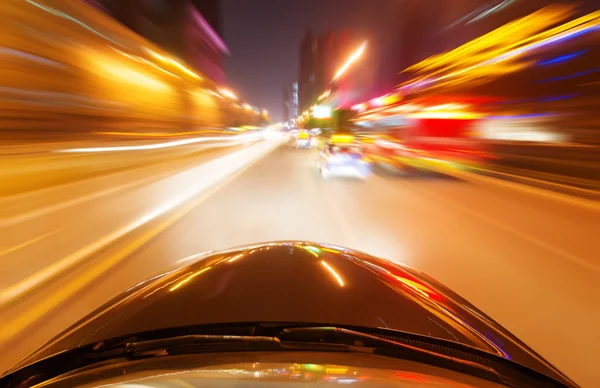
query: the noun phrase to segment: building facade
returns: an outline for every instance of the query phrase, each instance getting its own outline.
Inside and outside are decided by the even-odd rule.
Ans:
[[[299,107],[298,82],[294,81],[289,85],[284,88],[283,95],[284,99],[283,110],[283,121],[290,121],[296,118],[299,114]]]

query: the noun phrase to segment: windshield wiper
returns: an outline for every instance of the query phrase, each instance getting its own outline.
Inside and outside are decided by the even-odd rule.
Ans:
[[[188,351],[192,352],[209,351],[216,349],[224,351],[240,349],[249,350],[253,348],[266,349],[277,349],[281,347],[279,339],[275,337],[261,336],[212,335],[193,334],[195,335],[186,335],[168,338],[125,343],[122,348],[127,354],[136,355],[145,355],[157,351],[163,350],[170,354]]]
[[[229,335],[216,335],[192,334],[148,340],[132,341],[106,347],[102,347],[85,353],[84,358],[93,362],[122,357],[129,358],[210,352],[249,351],[286,350],[318,350],[341,351],[351,351],[345,344],[301,342],[295,343],[287,341],[282,341],[277,336]]]
[[[91,349],[83,354],[83,358],[92,363],[119,358],[131,358],[173,355],[178,354],[209,352],[215,352],[264,350],[273,350],[282,349],[279,339],[275,337],[263,336],[214,335],[192,334],[148,340],[129,341],[109,346],[101,346],[96,349]]]
[[[164,331],[135,334],[130,336],[105,340],[62,352],[17,371],[9,380],[23,381],[34,375],[38,382],[80,368],[93,367],[98,363],[198,353],[249,351],[315,351],[367,353],[410,361],[418,362],[464,373],[512,387],[561,387],[565,386],[549,377],[516,363],[491,354],[456,343],[397,331],[371,328],[315,325],[303,323],[247,323],[241,324],[169,329]]]

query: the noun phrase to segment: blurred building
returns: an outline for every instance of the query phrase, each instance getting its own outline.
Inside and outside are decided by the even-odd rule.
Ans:
[[[299,107],[300,111],[306,111],[317,98],[322,91],[325,85],[324,68],[325,70],[325,61],[324,50],[326,41],[321,37],[313,35],[312,31],[307,31],[300,45],[300,61],[298,82],[299,96]]]
[[[223,56],[229,53],[228,49],[218,34],[221,29],[220,20],[220,0],[87,0],[87,2],[111,15],[117,20],[143,37],[160,46],[172,55],[218,83],[224,83],[225,75],[223,68]]]
[[[355,36],[348,31],[330,32],[314,35],[311,31],[307,31],[300,45],[300,60],[298,84],[299,102],[299,111],[302,112],[310,108],[325,91],[334,88],[340,98],[336,105],[345,105],[348,100],[360,100],[372,85],[376,70],[374,67],[367,66],[364,62],[353,65],[345,75],[332,84],[333,78],[336,72],[359,47],[364,42],[364,37]]]
[[[307,110],[329,86],[335,72],[336,67],[344,60],[343,54],[349,52],[351,42],[350,33],[346,31],[338,33],[325,33],[318,35],[314,35],[311,31],[307,31],[300,45],[300,69],[298,81],[299,99],[299,111]]]
[[[284,95],[283,118],[284,121],[289,121],[296,118],[299,114],[298,101],[298,82],[294,81],[289,85],[284,88],[283,95]]]
[[[399,71],[430,56],[441,51],[442,47],[439,41],[436,40],[436,33],[439,29],[444,11],[439,8],[447,8],[449,2],[440,2],[436,0],[407,0],[405,3],[405,8],[400,25],[400,61],[401,65]],[[435,8],[436,12],[432,12]]]

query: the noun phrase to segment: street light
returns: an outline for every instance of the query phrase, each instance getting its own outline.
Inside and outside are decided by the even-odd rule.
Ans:
[[[354,62],[360,58],[366,48],[367,42],[365,41],[348,59],[338,70],[334,76],[332,80],[332,82],[334,82],[341,77]]]

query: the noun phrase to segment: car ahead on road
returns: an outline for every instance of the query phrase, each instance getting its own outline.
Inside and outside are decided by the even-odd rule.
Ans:
[[[22,361],[0,379],[1,387],[43,386],[48,387],[108,386],[165,387],[197,386],[242,387],[282,386],[295,383],[342,384],[375,387],[576,387],[574,383],[509,332],[457,294],[418,270],[389,261],[335,246],[293,241],[270,243],[199,255],[195,262],[139,283],[72,326]]]
[[[296,148],[311,148],[311,147],[313,143],[313,137],[309,131],[303,130],[298,133],[298,135],[296,141]]]
[[[336,177],[352,177],[362,179],[366,178],[370,172],[370,164],[363,154],[360,145],[354,141],[354,137],[350,135],[334,135],[324,145],[321,149],[319,155],[318,168],[323,178]]]

